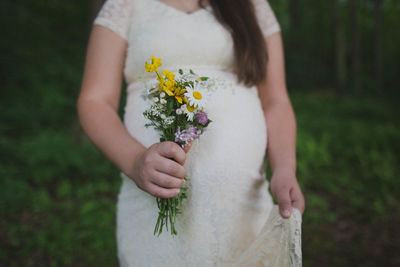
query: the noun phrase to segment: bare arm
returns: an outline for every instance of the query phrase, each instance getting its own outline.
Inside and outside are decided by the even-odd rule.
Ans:
[[[140,143],[130,136],[119,117],[117,113],[118,109],[122,83],[124,62],[127,44],[125,40],[110,30],[100,26],[95,25],[89,38],[85,65],[81,89],[77,104],[79,117],[82,127],[92,142],[100,149],[102,153],[122,171],[127,173],[130,166],[139,152],[146,150]]]
[[[94,25],[89,40],[81,90],[77,103],[79,119],[82,126],[89,138],[94,144],[110,161],[127,175],[143,190],[156,197],[169,198],[178,194],[184,183],[185,170],[183,166],[186,156],[185,151],[178,145],[172,142],[157,143],[148,148],[145,147],[129,134],[117,113],[119,104],[127,43],[122,37],[105,27]]]
[[[258,85],[259,95],[262,103],[268,131],[268,141],[267,150],[272,172],[271,185],[271,191],[277,199],[282,216],[290,217],[291,207],[297,207],[302,213],[304,210],[304,198],[297,182],[296,173],[296,121],[293,109],[286,89],[284,57],[281,33],[276,33],[265,38],[269,60],[267,66],[267,77],[265,81]],[[289,213],[284,212],[289,209]]]

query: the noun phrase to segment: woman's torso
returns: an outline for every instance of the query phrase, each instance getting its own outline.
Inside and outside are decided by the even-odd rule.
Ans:
[[[132,0],[133,9],[128,38],[128,46],[124,72],[125,77],[128,85],[142,76],[149,77],[152,75],[144,71],[144,63],[149,57],[154,56],[162,59],[163,64],[162,69],[172,70],[179,67],[190,66],[204,66],[208,68],[233,72],[234,57],[233,46],[231,35],[215,18],[211,6],[208,6],[204,9],[200,9],[188,14],[171,6],[157,0]]]

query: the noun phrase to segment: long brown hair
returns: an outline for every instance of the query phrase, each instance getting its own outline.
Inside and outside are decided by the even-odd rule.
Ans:
[[[234,43],[235,71],[237,74],[238,82],[243,82],[245,85],[250,86],[258,84],[266,78],[266,64],[268,60],[268,57],[263,36],[257,20],[253,4],[251,0],[209,0],[210,4],[214,11],[215,16],[218,21],[230,31]],[[203,0],[198,0],[199,7],[204,7]]]

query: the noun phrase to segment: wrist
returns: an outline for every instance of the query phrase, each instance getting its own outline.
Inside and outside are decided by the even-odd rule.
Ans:
[[[122,172],[129,176],[131,175],[133,170],[136,163],[144,152],[147,151],[145,147],[139,144],[130,148],[129,148],[126,154],[123,158],[121,162],[120,169]]]
[[[274,168],[272,172],[272,177],[296,177],[296,168],[280,167],[282,168]]]

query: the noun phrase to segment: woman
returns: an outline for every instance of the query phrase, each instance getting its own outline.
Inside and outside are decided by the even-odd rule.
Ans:
[[[268,3],[264,0],[212,0],[208,2],[195,0],[107,0],[96,18],[89,42],[81,91],[78,101],[78,109],[81,125],[91,140],[111,162],[120,169],[123,182],[118,200],[117,225],[118,257],[122,266],[229,266],[252,244],[266,221],[273,205],[264,171],[264,158],[267,150],[272,171],[271,190],[278,202],[281,215],[286,218],[290,217],[293,207],[304,212],[304,199],[296,178],[296,162],[295,157],[296,127],[295,118],[286,89],[284,70],[284,59],[279,25]],[[163,60],[163,68],[172,71],[182,68],[190,68],[199,75],[219,78],[232,83],[224,89],[216,91],[208,104],[208,113],[213,122],[201,139],[189,148],[183,149],[173,142],[159,142],[156,131],[144,127],[145,121],[143,114],[145,103],[140,96],[143,86],[138,77],[155,78],[144,72],[144,62],[153,55]],[[189,177],[190,189],[181,214],[176,220],[177,236],[164,233],[158,237],[153,235],[158,210],[155,197],[168,198],[177,195],[184,182],[185,174]],[[117,113],[123,77],[129,85],[123,124]]]

